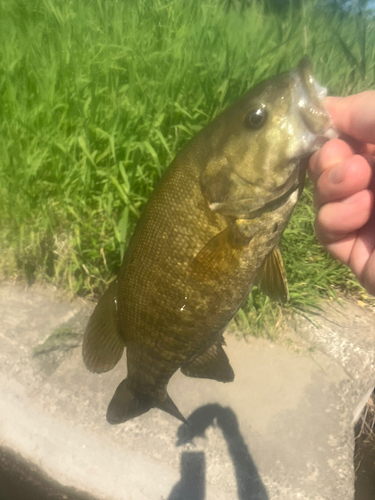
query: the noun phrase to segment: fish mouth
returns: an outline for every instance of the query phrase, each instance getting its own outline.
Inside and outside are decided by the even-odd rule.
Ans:
[[[311,154],[320,148],[326,142],[331,139],[338,137],[338,133],[328,112],[323,105],[323,101],[327,96],[327,89],[319,84],[313,75],[311,62],[308,57],[304,57],[295,69],[291,73],[294,83],[294,87],[292,107],[292,111],[298,117],[301,134],[300,140],[305,153]]]
[[[253,209],[249,211],[245,218],[248,219],[253,219],[258,217],[268,212],[273,211],[282,206],[297,189],[299,189],[299,183],[295,182],[285,191],[279,196],[272,199],[264,204],[258,208]]]

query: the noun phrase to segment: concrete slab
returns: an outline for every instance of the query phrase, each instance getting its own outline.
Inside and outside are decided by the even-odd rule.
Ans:
[[[152,410],[139,418],[113,428],[105,422],[106,407],[118,384],[126,374],[126,365],[123,359],[113,371],[102,375],[90,374],[82,364],[78,339],[94,305],[82,301],[62,302],[49,289],[25,288],[3,283],[0,288],[0,447],[9,464],[15,460],[13,453],[23,462],[22,468],[37,468],[47,476],[50,488],[47,498],[52,498],[51,491],[61,489],[61,498],[78,500],[78,491],[92,498],[110,500],[249,500],[354,500],[353,447],[353,414],[360,409],[367,391],[375,385],[374,313],[347,301],[344,308],[330,303],[320,316],[298,319],[283,335],[279,344],[273,344],[263,339],[250,338],[246,341],[233,334],[227,336],[227,352],[237,376],[233,384],[221,384],[213,381],[187,378],[178,372],[170,382],[169,392],[191,425],[190,429],[163,412]],[[52,333],[59,342],[46,341]]]

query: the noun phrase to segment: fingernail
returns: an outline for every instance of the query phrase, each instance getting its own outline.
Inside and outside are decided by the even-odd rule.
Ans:
[[[328,175],[328,177],[329,181],[335,184],[337,184],[341,183],[344,179],[346,171],[346,165],[344,164],[340,164],[331,169]]]

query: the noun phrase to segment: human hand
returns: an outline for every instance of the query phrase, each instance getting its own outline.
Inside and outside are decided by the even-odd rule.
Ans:
[[[343,98],[335,97],[327,98],[324,103],[331,115],[334,123],[339,131],[346,135],[341,139],[329,140],[309,161],[309,176],[314,185],[314,201],[317,211],[315,226],[317,238],[329,253],[349,267],[360,282],[370,293],[375,295],[375,208],[374,204],[375,192],[374,168],[375,162],[375,91],[369,91]]]

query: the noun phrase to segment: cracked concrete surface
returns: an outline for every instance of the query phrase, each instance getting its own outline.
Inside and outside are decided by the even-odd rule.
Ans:
[[[350,302],[328,303],[321,314],[308,319],[298,318],[281,337],[289,342],[271,343],[263,339],[241,339],[233,334],[226,334],[228,356],[237,376],[233,384],[222,384],[210,380],[190,379],[178,373],[170,380],[169,393],[190,423],[190,429],[161,411],[152,410],[139,418],[113,428],[105,422],[106,407],[115,389],[127,372],[124,359],[112,372],[100,375],[88,373],[81,360],[79,337],[94,305],[82,301],[64,302],[55,297],[51,290],[34,287],[27,289],[3,282],[0,286],[0,447],[10,464],[14,453],[24,461],[24,467],[36,467],[47,476],[43,480],[50,483],[49,498],[78,498],[78,492],[105,500],[354,500],[353,447],[353,420],[364,405],[366,393],[375,386],[375,336],[374,313]],[[51,491],[60,489],[64,496],[52,497]]]

